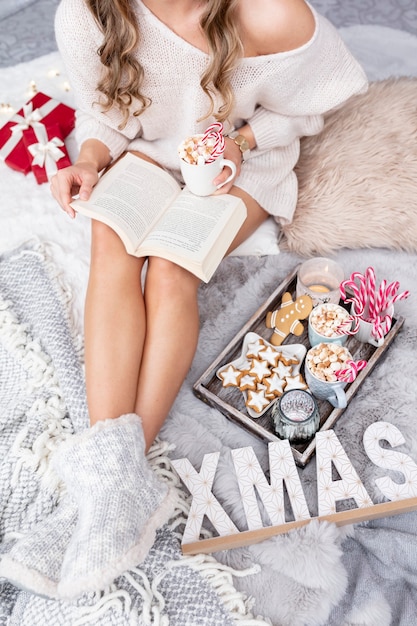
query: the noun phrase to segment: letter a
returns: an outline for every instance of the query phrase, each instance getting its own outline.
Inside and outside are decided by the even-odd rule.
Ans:
[[[336,501],[348,499],[354,499],[359,508],[372,507],[373,503],[357,473],[333,430],[329,430],[316,433],[316,457],[318,504],[319,516],[327,515],[336,513]],[[332,462],[342,479],[334,481],[332,477]]]

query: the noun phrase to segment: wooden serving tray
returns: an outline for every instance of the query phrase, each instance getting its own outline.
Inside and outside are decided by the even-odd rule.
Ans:
[[[296,277],[299,267],[296,267],[261,306],[192,387],[195,395],[208,404],[216,408],[228,418],[267,442],[281,440],[274,432],[271,414],[272,406],[259,418],[250,417],[245,407],[243,395],[237,388],[224,388],[216,373],[219,367],[239,357],[241,353],[243,339],[246,333],[253,331],[269,341],[273,331],[267,328],[265,323],[267,313],[280,307],[283,293],[289,291],[295,300]],[[354,336],[349,336],[345,344],[355,360],[364,359],[368,361],[367,367],[361,370],[353,383],[348,383],[345,388],[348,405],[367,376],[369,376],[376,365],[386,352],[405,321],[403,317],[393,317],[391,329],[385,338],[384,344],[379,348],[357,341]],[[320,431],[328,430],[332,428],[345,409],[334,408],[327,400],[316,399],[320,415]],[[310,441],[291,446],[297,466],[304,467],[310,461],[315,451],[315,436]],[[294,343],[306,345],[307,350],[310,346],[307,331],[307,320],[303,320],[304,331],[301,336],[288,335],[282,345]],[[304,375],[304,364],[300,370]]]

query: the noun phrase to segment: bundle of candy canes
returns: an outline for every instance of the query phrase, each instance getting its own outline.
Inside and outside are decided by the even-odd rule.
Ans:
[[[203,133],[187,137],[180,145],[178,149],[178,153],[181,159],[191,164],[200,165],[213,162],[218,157],[223,154],[225,147],[225,141],[223,133],[223,125],[219,122],[215,122],[208,127]]]
[[[400,285],[398,281],[389,283],[384,279],[377,288],[374,267],[368,267],[364,274],[353,272],[349,279],[342,281],[340,288],[341,299],[346,303],[352,303],[351,315],[349,321],[338,329],[339,334],[355,334],[358,330],[361,319],[372,324],[372,335],[377,340],[385,336],[391,328],[393,306],[397,301],[405,299],[409,296],[409,291],[398,292]]]

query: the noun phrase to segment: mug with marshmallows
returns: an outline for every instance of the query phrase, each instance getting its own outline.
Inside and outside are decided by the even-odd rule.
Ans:
[[[322,303],[313,308],[309,316],[308,323],[308,335],[310,344],[312,347],[320,343],[336,343],[343,345],[346,343],[348,336],[347,332],[352,328],[352,318],[348,311],[343,306],[332,303]]]
[[[338,379],[336,372],[343,370],[347,367],[347,362],[352,360],[352,356],[346,347],[336,343],[319,343],[307,352],[305,360],[305,379],[310,391],[316,398],[326,400],[336,408],[346,408],[347,404],[347,398],[344,390],[348,382]]]
[[[200,196],[207,196],[212,194],[219,189],[232,180],[236,175],[237,170],[234,162],[224,158],[224,138],[222,134],[222,125],[219,123],[215,123],[208,128],[205,133],[197,134],[188,137],[178,146],[178,152],[180,159],[180,166],[182,177],[187,188],[194,194]],[[216,186],[213,181],[216,179],[225,167],[230,169],[230,175],[220,184]]]

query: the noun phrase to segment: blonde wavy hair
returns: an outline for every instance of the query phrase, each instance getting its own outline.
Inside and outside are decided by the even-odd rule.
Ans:
[[[151,103],[150,99],[141,92],[144,76],[144,69],[134,56],[139,42],[139,29],[131,0],[85,0],[99,27],[103,34],[103,42],[97,51],[104,69],[103,74],[97,85],[98,90],[104,95],[103,110],[107,111],[115,105],[119,108],[123,117],[122,128],[126,125],[133,101],[137,99],[141,106],[132,115],[140,115]],[[210,105],[204,119],[212,115],[220,122],[224,122],[232,112],[234,97],[230,82],[230,76],[238,60],[243,54],[243,46],[237,29],[235,16],[237,0],[207,0],[207,6],[199,22],[207,40],[209,51],[209,64],[200,81],[201,87],[209,99]],[[215,112],[215,96],[219,96],[222,103]]]

